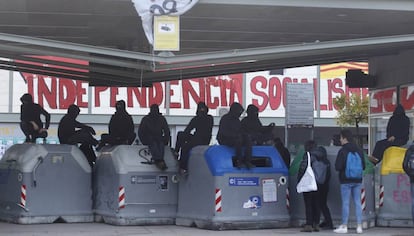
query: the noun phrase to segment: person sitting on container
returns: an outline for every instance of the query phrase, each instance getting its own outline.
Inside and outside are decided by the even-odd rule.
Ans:
[[[133,120],[130,114],[126,110],[126,105],[124,100],[120,100],[115,103],[116,112],[112,115],[108,126],[109,134],[102,134],[100,142],[96,149],[99,150],[107,144],[112,145],[119,145],[124,144],[131,145],[136,138],[136,134],[134,131],[134,125]]]
[[[90,165],[92,166],[96,159],[95,153],[92,147],[98,145],[99,142],[92,136],[96,134],[95,130],[92,127],[79,122],[76,119],[80,112],[79,106],[73,104],[68,107],[67,114],[63,116],[59,123],[58,128],[58,136],[60,144],[67,144],[74,145],[80,143],[80,149],[85,155]]]
[[[217,135],[217,139],[220,145],[224,145],[234,147],[236,152],[236,166],[239,168],[247,167],[248,169],[255,167],[251,162],[252,156],[252,141],[242,132],[241,123],[239,119],[244,110],[241,104],[234,102],[230,107],[229,112],[222,117],[220,121],[219,128]],[[242,149],[243,145],[245,148],[244,159],[242,153]]]
[[[170,140],[170,131],[169,126],[165,118],[159,111],[159,107],[156,103],[150,106],[150,110],[149,114],[145,116],[142,120],[138,130],[138,134],[140,139],[143,144],[148,146],[152,156],[152,159],[157,167],[162,170],[166,170],[168,168],[164,160],[164,155],[165,145],[168,145]]]
[[[177,157],[181,149],[181,154],[179,159],[180,169],[181,174],[187,172],[188,159],[190,154],[190,150],[194,147],[198,145],[208,145],[210,142],[213,124],[213,117],[208,114],[208,108],[204,102],[199,102],[197,106],[196,116],[192,118],[190,122],[187,126],[184,131],[178,132],[177,137],[174,153]],[[192,135],[192,130],[194,132]]]
[[[405,111],[402,105],[398,104],[395,109],[387,124],[386,133],[386,139],[379,140],[375,145],[373,152],[369,159],[372,163],[376,164],[382,160],[384,152],[388,147],[395,146],[402,146],[406,144],[409,138],[410,120],[405,113]]]
[[[261,145],[270,141],[272,141],[273,137],[273,135],[272,131],[276,124],[272,123],[268,126],[263,126],[258,116],[259,112],[259,111],[258,107],[252,104],[250,104],[247,108],[246,112],[247,116],[242,119],[241,122],[241,127],[244,133],[249,136],[249,137],[255,145]]]
[[[48,135],[47,130],[50,124],[50,114],[43,108],[38,104],[33,102],[33,98],[31,94],[27,93],[23,94],[20,100],[22,102],[21,106],[20,123],[21,130],[22,130],[26,138],[24,142],[35,143],[37,138],[43,138],[45,142],[45,140]],[[43,123],[41,119],[40,115],[43,115],[45,119],[45,125],[43,128]]]

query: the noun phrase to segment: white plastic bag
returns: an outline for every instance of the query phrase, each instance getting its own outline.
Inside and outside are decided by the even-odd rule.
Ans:
[[[314,172],[313,171],[311,167],[311,160],[309,152],[307,152],[308,162],[308,164],[304,174],[299,182],[296,187],[298,193],[316,191],[317,189],[317,185]]]

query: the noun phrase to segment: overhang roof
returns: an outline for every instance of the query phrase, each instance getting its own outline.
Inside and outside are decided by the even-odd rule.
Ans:
[[[347,61],[366,60],[375,56],[394,54],[414,48],[414,2],[410,0],[385,1],[373,0],[321,0],[317,1],[297,0],[284,1],[280,0],[201,0],[190,10],[181,17],[180,51],[166,56],[153,51],[147,41],[141,25],[141,21],[130,0],[81,0],[61,1],[39,0],[0,0],[0,57],[13,59],[0,59],[0,68],[5,69],[89,81],[91,85],[148,86],[155,82],[227,74]],[[41,56],[63,57],[88,61],[90,64],[81,64],[69,61],[63,62]]]

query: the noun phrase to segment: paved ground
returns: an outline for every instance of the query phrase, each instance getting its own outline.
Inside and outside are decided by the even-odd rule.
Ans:
[[[171,225],[161,226],[115,226],[99,223],[83,223],[79,224],[63,223],[47,224],[23,225],[0,222],[0,236],[55,236],[118,236],[147,235],[178,236],[209,235],[213,236],[228,235],[246,235],[253,236],[258,235],[262,236],[275,235],[310,235],[314,236],[321,235],[333,235],[332,231],[325,231],[310,233],[301,233],[299,228],[275,229],[253,230],[236,230],[218,231],[204,230],[196,228],[184,227]],[[377,227],[364,230],[364,235],[387,236],[414,236],[414,228],[388,228]],[[350,229],[347,235],[356,235],[355,229]]]

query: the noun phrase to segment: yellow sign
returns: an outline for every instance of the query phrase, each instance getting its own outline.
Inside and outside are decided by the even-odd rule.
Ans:
[[[179,16],[154,16],[154,51],[179,51],[180,43],[179,36]]]

